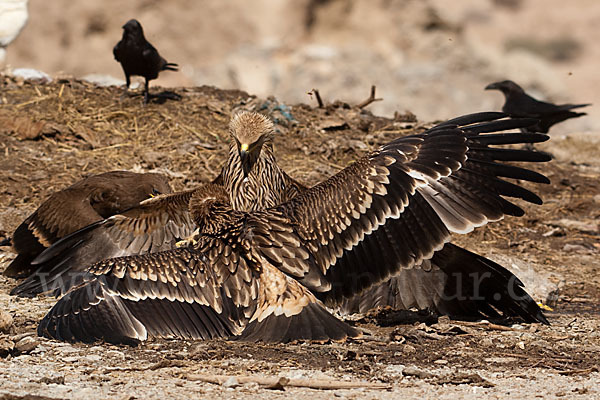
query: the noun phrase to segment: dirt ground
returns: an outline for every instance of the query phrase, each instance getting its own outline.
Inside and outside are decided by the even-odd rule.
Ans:
[[[551,326],[436,320],[421,314],[396,313],[389,310],[356,317],[353,323],[367,333],[363,339],[340,344],[299,344],[277,345],[249,344],[219,340],[203,342],[177,341],[152,341],[135,348],[118,346],[69,344],[37,338],[34,329],[55,300],[51,298],[19,299],[7,295],[16,282],[0,276],[0,309],[13,318],[7,332],[0,334],[0,399],[108,398],[113,399],[215,398],[247,399],[259,397],[311,399],[340,398],[559,398],[599,398],[600,320],[600,231],[600,153],[597,135],[571,135],[555,138],[539,147],[557,156],[551,163],[533,167],[550,177],[552,184],[534,187],[544,200],[544,206],[525,205],[526,215],[497,223],[455,240],[464,246],[504,264],[522,278],[536,299],[552,307],[547,313]],[[152,103],[143,108],[141,95],[121,98],[122,88],[101,88],[69,78],[50,83],[18,81],[0,74],[0,239],[6,236],[51,193],[87,175],[117,169],[161,172],[170,176],[175,189],[187,188],[214,178],[225,155],[228,121],[233,110],[242,108],[266,111],[277,124],[276,156],[291,175],[312,184],[324,178],[371,149],[393,138],[429,126],[407,113],[388,120],[344,103],[327,104],[324,108],[279,103],[274,99],[260,99],[239,91],[224,91],[209,87],[173,89],[184,97],[180,102]],[[328,390],[290,386],[296,383],[318,385],[324,378],[338,384],[350,382],[363,387]],[[257,383],[257,378],[286,377],[291,381],[269,387]],[[4,269],[14,255],[4,247],[0,251],[0,269]]]

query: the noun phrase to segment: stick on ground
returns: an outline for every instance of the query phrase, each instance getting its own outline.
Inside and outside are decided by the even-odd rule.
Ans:
[[[210,374],[193,374],[185,376],[186,379],[192,381],[199,381],[221,385],[233,377],[239,384],[252,383],[267,387],[299,387],[325,390],[348,389],[357,388],[380,389],[390,389],[392,386],[383,383],[338,381],[322,379],[296,379],[280,377],[244,376],[214,375]]]

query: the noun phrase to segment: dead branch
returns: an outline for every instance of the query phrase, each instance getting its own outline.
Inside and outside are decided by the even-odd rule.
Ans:
[[[506,331],[517,331],[517,329],[510,327],[502,325],[500,325],[488,322],[478,322],[460,321],[460,322],[456,324],[460,326],[460,325],[477,328],[478,327],[491,330]]]
[[[357,388],[380,389],[390,389],[390,385],[380,383],[366,382],[356,382],[338,381],[322,379],[294,379],[282,377],[239,376],[203,374],[192,374],[185,377],[187,380],[211,383],[221,385],[232,378],[236,380],[239,384],[251,383],[255,383],[262,386],[274,388],[289,387],[299,387],[324,390],[349,389]]]
[[[559,374],[564,376],[579,375],[587,375],[593,372],[598,372],[599,370],[598,366],[594,366],[589,368],[584,369],[566,370],[558,371]]]
[[[312,95],[314,94],[318,103],[318,107],[320,108],[324,108],[324,104],[320,95],[319,91],[317,89],[313,89],[307,94]]]
[[[384,99],[382,98],[376,98],[375,96],[376,90],[376,86],[372,84],[370,95],[367,99],[360,103],[355,106],[360,109],[361,109],[376,101],[380,101]]]

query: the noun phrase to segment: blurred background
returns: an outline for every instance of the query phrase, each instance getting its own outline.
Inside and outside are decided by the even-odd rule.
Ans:
[[[377,85],[377,96],[384,99],[368,108],[376,114],[389,116],[398,111],[411,110],[421,120],[443,119],[480,110],[499,109],[504,102],[500,92],[482,90],[487,83],[511,78],[535,97],[559,103],[571,102],[600,104],[600,0],[325,0],[169,0],[106,0],[100,1],[28,0],[29,21],[19,36],[9,47],[5,61],[8,68],[34,68],[53,76],[73,76],[107,82],[106,75],[124,82],[121,67],[113,58],[112,49],[122,35],[121,26],[132,17],[138,19],[144,28],[146,37],[168,61],[179,63],[181,72],[165,72],[151,84],[165,86],[212,85],[221,88],[238,88],[261,97],[274,96],[279,100],[291,104],[300,102],[316,104],[307,92],[316,87],[326,102],[341,100],[353,103],[366,99],[372,84]],[[588,117],[570,120],[553,128],[553,132],[600,131],[600,114],[597,107],[587,107]]]

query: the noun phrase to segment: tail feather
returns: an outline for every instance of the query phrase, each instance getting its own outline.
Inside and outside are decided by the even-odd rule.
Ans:
[[[586,107],[593,105],[590,103],[586,103],[588,104],[566,104],[559,106],[564,110],[569,110]],[[586,113],[577,113],[580,115],[586,115]]]
[[[162,68],[162,70],[165,70],[178,71],[178,64],[174,63],[166,63]]]
[[[358,337],[362,334],[357,330],[333,316],[319,303],[309,303],[300,313],[292,316],[280,315],[271,314],[262,321],[256,320],[248,324],[240,336],[235,338],[239,340],[253,342],[261,341],[275,343],[273,342],[286,343],[292,341],[315,341],[319,342],[336,341],[342,341],[349,337]]]

